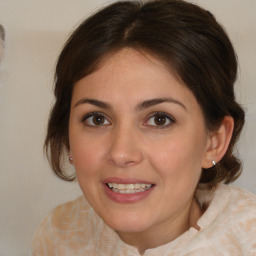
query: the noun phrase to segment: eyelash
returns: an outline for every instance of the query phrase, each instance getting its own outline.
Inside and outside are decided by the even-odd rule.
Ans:
[[[157,129],[162,129],[170,127],[171,125],[175,123],[176,120],[170,115],[164,112],[153,112],[155,113],[151,113],[147,119],[147,123],[151,118],[156,118],[158,116],[164,117],[165,119],[169,121],[169,124],[157,125],[158,124],[152,125],[146,125],[149,126],[153,127]]]
[[[151,113],[147,118],[146,122],[144,122],[145,127],[146,126],[153,127],[157,129],[162,129],[167,128],[173,124],[175,123],[175,119],[170,115],[163,112],[153,112],[155,113]],[[81,122],[86,126],[94,128],[99,128],[103,126],[107,126],[111,125],[111,123],[106,116],[106,115],[100,112],[91,112],[87,114],[82,118]],[[161,125],[153,124],[146,124],[148,123],[150,119],[155,118],[158,116],[160,116],[164,118],[170,122],[166,125],[166,124]],[[89,118],[93,118],[97,117],[104,118],[103,123],[99,124],[100,125],[94,124],[89,124],[88,121]],[[110,124],[104,124],[105,122],[106,121]],[[93,123],[93,120],[92,121]]]
[[[103,125],[102,124],[96,125],[94,125],[86,123],[86,120],[88,123],[88,119],[92,117],[92,118],[97,116],[103,118],[104,118],[104,123],[106,120],[110,123],[108,120],[108,119],[105,114],[104,114],[100,112],[90,112],[90,113],[85,115],[82,119],[81,122],[85,124],[85,126],[96,128],[101,128],[99,127],[103,126],[107,126],[103,124]]]

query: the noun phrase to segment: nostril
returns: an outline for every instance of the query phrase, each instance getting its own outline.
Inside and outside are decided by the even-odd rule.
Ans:
[[[129,155],[123,156],[111,155],[109,160],[110,160],[111,163],[119,167],[131,167],[136,165],[141,162],[142,157],[141,156]]]

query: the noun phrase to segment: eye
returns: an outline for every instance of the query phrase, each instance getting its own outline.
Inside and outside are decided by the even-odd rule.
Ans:
[[[157,112],[150,116],[151,117],[147,120],[146,125],[151,126],[156,126],[158,128],[162,128],[167,127],[174,123],[174,118],[173,118],[169,115],[165,113]]]
[[[110,123],[107,119],[103,114],[95,112],[87,114],[84,118],[83,116],[82,122],[87,126],[106,126],[110,125]]]

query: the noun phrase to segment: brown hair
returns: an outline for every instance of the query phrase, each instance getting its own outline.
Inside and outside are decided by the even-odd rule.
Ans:
[[[170,68],[175,70],[178,76],[193,93],[202,109],[207,127],[211,130],[217,129],[225,115],[233,116],[234,122],[234,130],[228,150],[220,162],[215,166],[203,171],[199,184],[209,188],[222,181],[228,183],[233,181],[240,175],[241,165],[239,159],[232,153],[244,123],[244,111],[235,100],[234,89],[234,84],[237,74],[237,59],[232,45],[224,30],[211,13],[193,4],[180,0],[155,0],[143,3],[139,1],[122,1],[109,5],[87,19],[71,35],[59,57],[56,68],[55,85],[55,92],[56,102],[52,109],[48,126],[48,131],[45,142],[45,146],[52,167],[55,173],[61,178],[69,181],[74,179],[74,175],[69,176],[64,170],[62,160],[65,150],[69,151],[68,127],[71,97],[74,84],[82,78],[96,70],[102,61],[109,53],[117,51],[125,47],[129,47],[147,52],[159,58],[167,64]]]
[[[5,38],[5,32],[4,28],[0,23],[0,40],[1,38],[4,42]]]

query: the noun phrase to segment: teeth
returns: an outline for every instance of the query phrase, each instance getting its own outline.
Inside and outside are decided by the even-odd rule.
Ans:
[[[136,189],[140,189],[140,184],[135,184],[134,187]]]
[[[125,184],[125,189],[129,189],[128,190],[130,189],[133,190],[134,188],[134,184],[127,184],[126,186]]]
[[[110,188],[115,192],[124,194],[128,194],[142,192],[150,188],[151,188],[152,184],[138,184],[140,183],[132,184],[123,184],[111,183],[107,183],[109,187]]]

